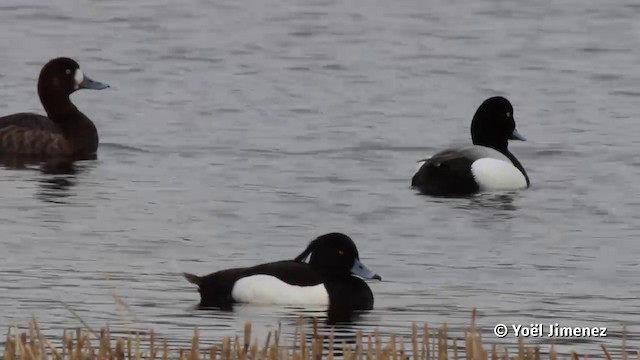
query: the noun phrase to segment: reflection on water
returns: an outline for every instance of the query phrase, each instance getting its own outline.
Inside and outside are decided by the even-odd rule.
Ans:
[[[499,210],[513,211],[518,209],[513,204],[514,200],[518,195],[519,191],[491,192],[460,196],[450,195],[430,195],[424,194],[412,188],[415,194],[415,195],[425,197],[427,201],[431,201],[444,204],[455,203],[460,209],[474,209],[489,208]],[[462,199],[467,201],[459,201]]]
[[[498,210],[511,212],[519,209],[514,205],[514,201],[518,194],[513,192],[503,193],[498,194],[492,193],[480,194],[468,198],[468,202],[465,206],[461,206],[458,208],[465,209],[463,208],[480,210],[485,209]]]
[[[88,169],[94,166],[93,160],[97,159],[97,155],[84,156],[80,158],[56,158],[32,156],[5,156],[0,156],[0,165],[8,170],[15,170],[36,171],[39,173],[34,180],[39,184],[35,197],[42,201],[50,203],[65,204],[64,199],[73,195],[72,189],[75,185],[77,176]]]
[[[283,306],[277,308],[284,313],[282,315],[286,319],[293,319],[302,316],[316,319],[329,326],[336,326],[340,327],[358,323],[363,314],[370,312],[361,310],[347,312],[342,309],[337,311],[331,307],[327,310],[312,309],[296,306]],[[195,309],[204,311],[208,311],[213,314],[233,314],[236,307],[255,307],[255,305],[249,304],[228,304],[230,305],[212,307],[208,306],[197,305]]]
[[[74,176],[66,177],[56,176],[54,177],[46,177],[38,179],[39,188],[35,195],[39,199],[45,202],[61,204],[65,204],[64,199],[72,195],[71,188],[76,184]]]
[[[324,336],[326,341],[332,333],[336,344],[355,344],[357,331],[363,327],[371,326],[366,321],[372,321],[364,316],[370,311],[360,311],[352,313],[349,319],[335,319],[331,320],[327,310],[320,307],[282,306],[246,304],[236,304],[234,309],[228,308],[194,306],[192,316],[199,318],[214,319],[207,327],[216,326],[217,320],[227,321],[236,318],[251,320],[255,332],[259,332],[260,323],[268,326],[269,331],[273,331],[272,326],[277,324],[282,329],[282,333],[289,337],[289,342],[293,340],[292,336],[299,336],[301,326],[304,331],[307,340],[312,340],[313,333]],[[263,338],[266,333],[257,333]],[[278,320],[269,320],[276,317]],[[263,316],[268,313],[268,318]]]
[[[39,169],[42,173],[49,174],[67,174],[76,173],[75,164],[80,161],[97,160],[97,154],[91,154],[78,157],[52,157],[32,155],[0,155],[0,165],[7,169],[18,170]]]

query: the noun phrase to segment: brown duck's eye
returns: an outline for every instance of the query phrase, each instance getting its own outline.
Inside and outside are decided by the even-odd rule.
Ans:
[[[344,256],[344,251],[342,250],[338,250],[338,254],[342,256],[343,254]]]
[[[506,114],[506,117],[510,117],[511,115],[510,111],[509,113],[508,111]]]
[[[65,72],[67,75],[71,74],[71,70],[70,69],[66,69]]]

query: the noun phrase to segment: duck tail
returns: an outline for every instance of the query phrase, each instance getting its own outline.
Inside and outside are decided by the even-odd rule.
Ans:
[[[196,275],[189,273],[184,272],[183,275],[190,283],[200,286],[202,278]]]

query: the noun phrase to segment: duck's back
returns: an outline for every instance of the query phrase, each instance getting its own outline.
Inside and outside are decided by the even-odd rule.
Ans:
[[[72,152],[71,146],[64,136],[62,130],[57,124],[47,117],[33,113],[17,113],[11,115],[0,117],[0,154],[5,155],[39,155],[52,154],[67,155]]]

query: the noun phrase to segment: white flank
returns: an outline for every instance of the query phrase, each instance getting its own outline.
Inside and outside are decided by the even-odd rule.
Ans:
[[[254,275],[239,279],[234,285],[232,291],[232,295],[233,299],[239,302],[269,305],[319,305],[328,306],[329,302],[329,297],[326,289],[323,284],[312,286],[297,286],[288,284],[273,276],[267,275]]]
[[[84,80],[84,75],[81,69],[79,68],[77,68],[75,73],[74,76],[75,83],[75,87],[78,88],[80,83]]]
[[[472,163],[471,171],[476,181],[480,187],[480,191],[513,190],[527,188],[526,180],[524,176],[511,162],[493,158],[481,158]]]

